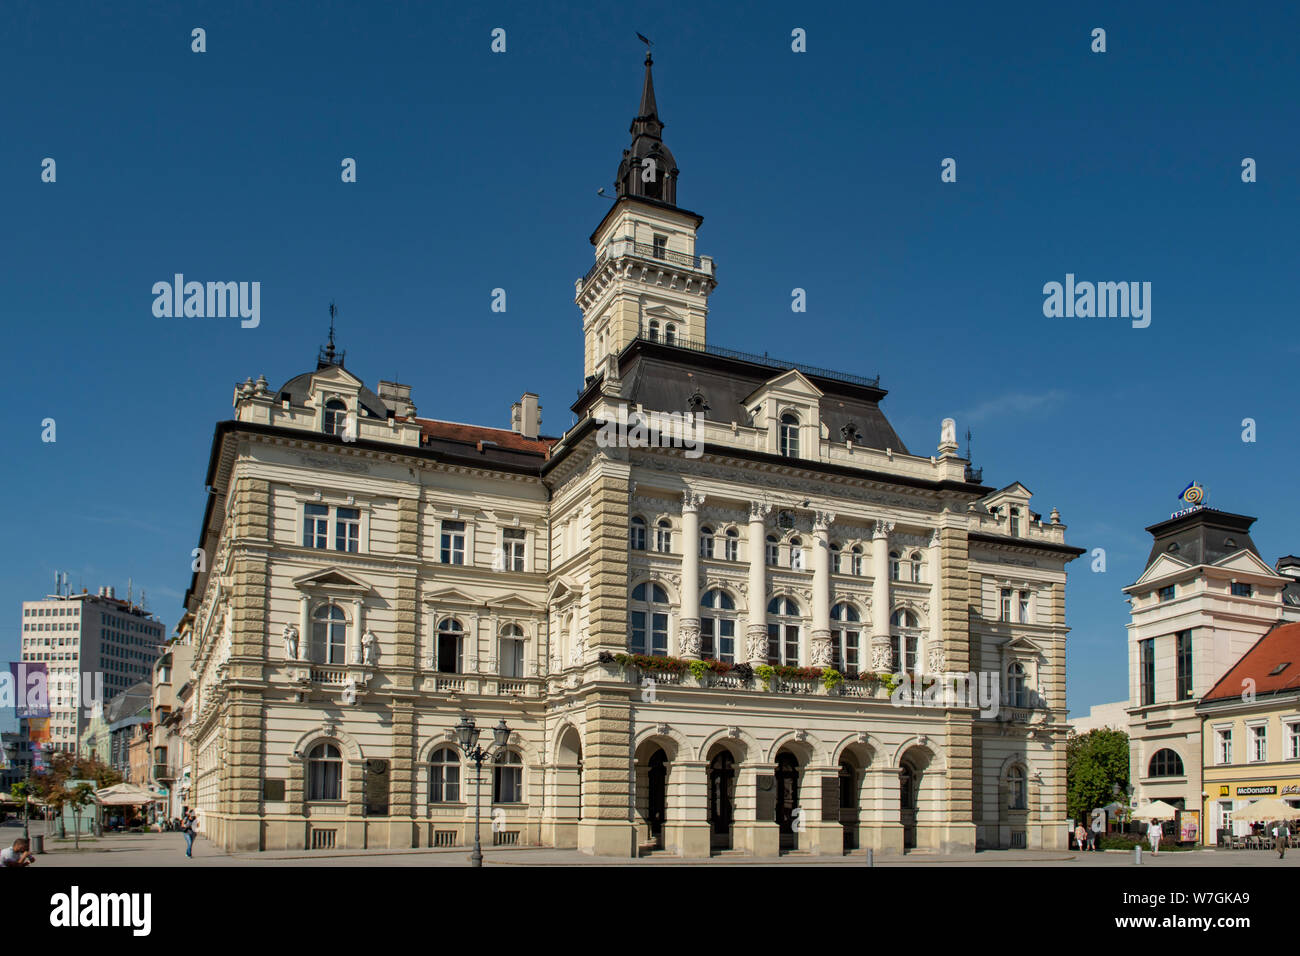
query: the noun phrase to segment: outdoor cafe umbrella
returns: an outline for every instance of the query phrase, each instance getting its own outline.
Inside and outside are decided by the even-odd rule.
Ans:
[[[1230,812],[1230,818],[1235,821],[1248,822],[1267,822],[1283,820],[1290,820],[1300,816],[1300,810],[1274,797],[1259,800]]]
[[[1158,800],[1135,809],[1133,815],[1136,820],[1173,820],[1177,812],[1177,808]]]

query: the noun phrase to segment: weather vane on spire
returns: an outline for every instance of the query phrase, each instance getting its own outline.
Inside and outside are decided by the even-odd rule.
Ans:
[[[647,45],[647,62],[650,62],[651,58],[650,47],[653,47],[653,42],[643,35],[636,31],[636,35],[640,41]]]

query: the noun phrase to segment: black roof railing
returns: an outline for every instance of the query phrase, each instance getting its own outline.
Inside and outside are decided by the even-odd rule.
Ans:
[[[648,323],[643,322],[638,335],[639,340],[720,356],[778,369],[796,369],[804,373],[827,379],[850,384],[874,388],[879,388],[880,377],[869,378],[769,356],[765,353],[761,355],[731,349],[709,344],[702,341],[687,339],[666,330],[667,323],[656,323],[656,328],[651,328]]]

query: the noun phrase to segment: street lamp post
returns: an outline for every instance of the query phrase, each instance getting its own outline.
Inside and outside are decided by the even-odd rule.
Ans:
[[[475,833],[474,846],[471,856],[471,866],[481,867],[483,859],[480,840],[482,763],[501,753],[507,742],[511,731],[503,717],[493,729],[493,746],[486,750],[476,745],[480,732],[476,727],[474,720],[467,715],[463,715],[456,728],[459,742],[466,757],[474,762],[476,767]]]

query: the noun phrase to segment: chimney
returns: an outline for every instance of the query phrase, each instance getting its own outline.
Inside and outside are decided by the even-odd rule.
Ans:
[[[377,385],[377,393],[394,415],[402,417],[411,417],[415,415],[416,410],[414,405],[411,401],[411,386],[389,381],[381,381]]]
[[[513,404],[511,410],[511,430],[526,438],[533,439],[538,438],[541,421],[541,406],[538,401],[538,396],[533,393],[524,393],[520,401]]]

